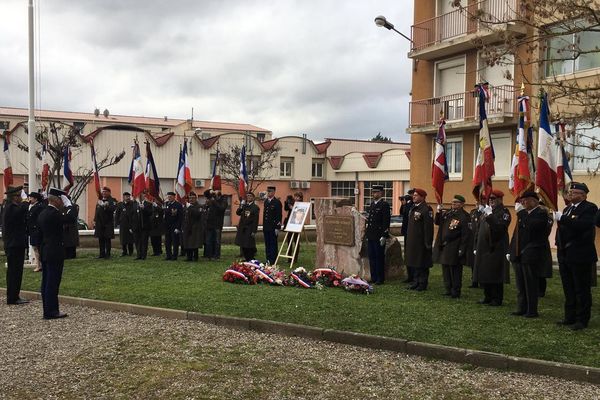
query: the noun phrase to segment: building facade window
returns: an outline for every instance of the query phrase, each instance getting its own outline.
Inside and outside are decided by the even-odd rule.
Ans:
[[[449,176],[451,178],[462,178],[463,151],[463,142],[462,137],[448,137],[446,144],[446,154]]]
[[[282,157],[280,160],[280,177],[291,178],[293,174],[293,166],[294,160],[295,159],[291,158]]]
[[[364,194],[363,192],[364,208],[366,212],[369,208],[369,207],[372,202],[372,198],[371,189],[373,185],[382,185],[384,188],[384,193],[382,198],[390,204],[391,207],[393,199],[393,181],[365,181],[364,184]]]
[[[600,166],[600,151],[596,149],[600,148],[600,127],[594,127],[588,124],[579,124],[576,129],[576,133],[573,138],[574,145],[566,146],[571,148],[571,166],[574,171],[594,171]]]
[[[585,30],[574,33],[568,33],[564,35],[552,37],[547,42],[545,76],[548,77],[556,75],[562,75],[596,68],[600,68],[600,52],[597,51],[597,45],[600,41],[600,33],[595,26],[593,31],[586,31],[584,21],[575,21],[570,24],[576,31],[578,26]],[[553,32],[560,34],[565,28],[561,26],[553,29]]]
[[[321,160],[313,160],[312,163],[312,178],[323,178],[324,176],[324,162]]]
[[[509,179],[510,175],[510,169],[515,146],[512,145],[512,138],[514,134],[507,132],[497,132],[490,134],[494,151],[495,158],[494,159],[495,178],[500,179]],[[476,135],[475,140],[473,163],[473,168],[475,168],[477,161],[479,146],[477,145],[479,142],[479,135]]]
[[[266,137],[267,136],[263,133],[257,133],[257,140],[260,142],[264,142]]]
[[[354,206],[356,204],[355,185],[355,181],[333,181],[331,184],[331,197],[340,197],[349,198]]]

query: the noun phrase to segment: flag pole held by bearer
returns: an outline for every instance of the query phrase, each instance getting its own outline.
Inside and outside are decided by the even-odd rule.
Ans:
[[[435,153],[432,165],[432,185],[434,190],[438,205],[442,205],[443,201],[444,183],[449,179],[446,155],[446,141],[445,124],[446,124],[443,110],[441,110],[440,115],[438,133],[435,139]]]

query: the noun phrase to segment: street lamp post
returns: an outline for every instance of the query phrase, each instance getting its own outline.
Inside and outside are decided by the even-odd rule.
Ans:
[[[389,30],[393,30],[412,43],[413,43],[412,39],[411,39],[407,36],[401,32],[396,29],[395,28],[393,24],[388,21],[387,20],[384,16],[381,15],[376,17],[374,21],[377,26],[383,27]]]

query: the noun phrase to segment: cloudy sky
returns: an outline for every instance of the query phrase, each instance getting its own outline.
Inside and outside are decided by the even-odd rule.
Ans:
[[[112,114],[189,118],[193,106],[195,119],[200,120],[249,123],[272,130],[276,136],[307,133],[312,140],[334,137],[369,139],[379,132],[398,141],[409,140],[404,131],[407,125],[411,70],[411,63],[406,57],[410,44],[398,34],[376,26],[372,20],[381,13],[408,35],[412,18],[412,1],[406,0],[213,0],[35,0],[39,5],[40,67],[41,95],[37,102],[44,109],[91,112],[96,108],[109,109]],[[0,64],[0,106],[27,107],[27,0],[1,0],[0,44],[4,62]]]

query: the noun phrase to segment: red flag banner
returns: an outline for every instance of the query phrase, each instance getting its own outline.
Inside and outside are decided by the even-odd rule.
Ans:
[[[539,193],[548,207],[557,210],[557,199],[558,195],[557,176],[557,152],[555,148],[555,138],[550,128],[549,117],[549,109],[547,93],[543,93],[541,98],[539,130],[538,137],[538,146],[537,167],[535,181]]]
[[[443,199],[444,185],[446,180],[448,180],[448,169],[446,155],[446,140],[445,125],[446,123],[443,117],[440,119],[438,133],[435,139],[435,153],[432,165],[432,184],[438,204],[443,204]]]
[[[492,178],[495,174],[495,169],[494,162],[495,156],[491,137],[489,131],[486,109],[485,105],[489,98],[489,90],[486,84],[477,85],[477,89],[479,101],[479,116],[480,120],[479,141],[479,146],[476,165],[475,166],[473,180],[473,194],[478,201],[483,194],[487,199],[492,191]]]

